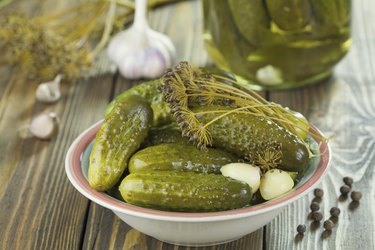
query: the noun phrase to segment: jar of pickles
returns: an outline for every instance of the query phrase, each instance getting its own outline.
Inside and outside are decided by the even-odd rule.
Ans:
[[[330,75],[336,63],[340,61],[347,52],[351,44],[350,31],[350,20],[351,4],[350,0],[203,0],[204,16],[204,37],[207,50],[214,63],[220,68],[235,74],[239,82],[255,89],[284,89],[293,88],[320,81]]]

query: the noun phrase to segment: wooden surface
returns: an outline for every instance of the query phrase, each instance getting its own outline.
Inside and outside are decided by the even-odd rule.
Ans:
[[[69,146],[76,136],[91,124],[102,118],[106,104],[117,94],[127,89],[133,84],[110,72],[99,76],[63,85],[63,98],[55,105],[44,105],[35,101],[34,93],[38,83],[25,80],[24,73],[8,67],[0,67],[0,249],[197,249],[170,245],[140,233],[119,220],[112,212],[89,201],[77,192],[69,182],[64,171],[64,158]],[[248,249],[375,249],[375,92],[375,4],[373,0],[354,1],[353,36],[354,44],[348,56],[337,66],[334,77],[329,82],[292,91],[268,93],[270,99],[302,112],[325,133],[336,134],[331,143],[333,154],[332,168],[320,186],[326,191],[321,206],[326,216],[332,206],[338,206],[342,211],[338,224],[329,237],[319,228],[310,227],[310,222],[307,218],[312,194],[291,204],[275,219],[262,229],[231,243],[201,249],[241,250]],[[201,31],[201,10],[199,1],[190,1],[160,8],[150,14],[151,26],[169,35],[176,45],[179,60],[189,60],[198,65],[206,64],[208,59],[203,46]],[[32,139],[24,128],[34,116],[47,111],[55,111],[60,119],[60,132],[51,142]],[[355,179],[354,189],[362,191],[363,197],[359,206],[353,206],[349,200],[343,201],[338,198],[342,177],[349,175]],[[23,11],[33,13],[51,7],[51,1],[33,0],[22,6]],[[302,240],[296,239],[295,229],[299,223],[308,225],[308,231]],[[103,69],[108,68],[108,61],[100,60],[96,66]]]

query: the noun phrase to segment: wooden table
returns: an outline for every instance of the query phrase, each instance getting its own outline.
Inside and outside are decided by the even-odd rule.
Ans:
[[[1,67],[0,73],[0,249],[191,249],[167,244],[138,232],[121,221],[110,211],[88,200],[75,190],[66,177],[64,169],[64,158],[68,148],[76,136],[91,124],[102,118],[107,103],[116,95],[129,88],[134,83],[123,79],[116,74],[109,73],[63,85],[63,98],[55,105],[44,105],[35,101],[34,93],[38,82],[26,81],[23,74],[10,67]],[[267,98],[301,112],[323,131],[336,136],[331,141],[333,155],[332,168],[320,186],[326,191],[321,206],[326,218],[332,206],[338,206],[342,211],[337,225],[328,238],[321,228],[310,228],[307,218],[312,193],[290,205],[275,219],[263,228],[234,242],[202,249],[325,249],[375,249],[375,92],[375,4],[373,0],[354,1],[353,39],[354,43],[350,52],[335,70],[335,77],[326,83],[290,91],[265,93]],[[201,36],[202,13],[199,1],[190,1],[164,7],[150,13],[151,24],[154,28],[169,35],[176,45],[179,59],[189,60],[201,66],[208,62]],[[51,141],[41,141],[28,136],[23,129],[35,115],[52,110],[58,114],[61,126],[58,135]],[[349,200],[338,201],[339,190],[344,176],[354,177],[354,189],[362,191],[363,197],[359,206],[353,207]],[[51,2],[34,0],[22,7],[25,11],[34,12],[51,8]],[[308,224],[308,231],[300,242],[295,240],[297,224]],[[109,62],[100,60],[96,65],[100,68],[106,68]]]

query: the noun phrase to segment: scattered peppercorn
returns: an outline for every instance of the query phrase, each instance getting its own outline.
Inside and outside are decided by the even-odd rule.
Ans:
[[[297,226],[297,232],[300,234],[302,234],[306,232],[306,226],[302,224],[301,224]]]
[[[323,218],[323,216],[321,212],[316,211],[312,213],[311,216],[312,220],[316,222],[320,222]]]
[[[317,189],[314,189],[314,193],[315,197],[322,198],[324,194],[323,190],[319,188],[315,188]]]
[[[329,219],[325,221],[323,225],[323,227],[327,230],[331,230],[335,225],[333,221]]]
[[[344,176],[343,181],[346,185],[351,186],[353,183],[353,179],[350,177],[345,177]]]
[[[340,213],[341,212],[339,208],[335,207],[332,207],[330,210],[330,214],[335,217],[338,217]]]
[[[356,202],[358,202],[362,197],[362,193],[358,191],[353,191],[351,194],[351,199]]]
[[[347,185],[344,185],[340,187],[340,190],[341,194],[345,196],[350,192],[351,188],[351,187]]]
[[[310,206],[311,211],[314,212],[319,210],[320,209],[320,205],[316,202],[312,202]]]

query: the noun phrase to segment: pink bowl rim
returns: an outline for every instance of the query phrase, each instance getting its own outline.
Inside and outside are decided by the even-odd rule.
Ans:
[[[102,119],[87,129],[78,136],[71,145],[67,153],[65,161],[65,170],[69,180],[78,191],[86,197],[102,206],[117,212],[140,217],[159,220],[192,222],[213,221],[221,221],[246,217],[253,216],[277,209],[287,205],[300,198],[313,189],[322,179],[326,174],[330,166],[331,160],[331,150],[329,143],[320,143],[320,149],[321,155],[319,164],[315,172],[306,183],[284,195],[278,198],[258,205],[232,210],[216,212],[189,213],[185,212],[174,212],[155,210],[131,205],[111,197],[104,193],[93,190],[84,176],[82,171],[81,164],[82,154],[86,148],[94,138],[103,121]],[[318,129],[314,127],[315,131],[322,135]]]

